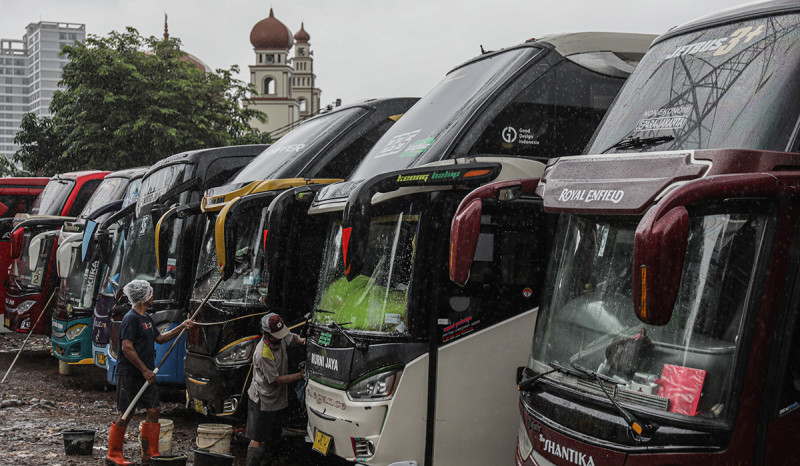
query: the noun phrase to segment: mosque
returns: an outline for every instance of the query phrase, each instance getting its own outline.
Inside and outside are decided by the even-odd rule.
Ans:
[[[267,114],[269,120],[265,123],[254,120],[251,125],[276,137],[280,137],[305,118],[320,111],[320,89],[316,87],[312,53],[309,42],[310,37],[302,22],[300,29],[294,35],[282,22],[275,18],[272,8],[269,16],[255,24],[250,33],[250,41],[254,49],[254,64],[250,65],[250,81],[257,90],[246,105]],[[288,56],[294,46],[294,57]]]

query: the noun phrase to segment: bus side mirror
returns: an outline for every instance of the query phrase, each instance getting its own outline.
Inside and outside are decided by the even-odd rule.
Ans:
[[[82,240],[81,235],[72,235],[60,243],[56,252],[57,273],[59,277],[63,279],[69,277],[69,273],[74,264],[77,259],[73,254],[73,250],[80,246],[73,244]]]
[[[500,202],[511,202],[525,195],[533,196],[538,185],[539,177],[530,179],[494,182],[475,189],[462,200],[451,223],[450,244],[450,263],[449,272],[450,280],[462,287],[466,285],[477,247],[480,233],[483,200],[493,198]]]
[[[267,191],[250,194],[243,197],[237,197],[227,202],[218,215],[215,224],[215,242],[218,265],[220,274],[225,281],[233,275],[236,268],[237,260],[236,256],[239,231],[235,219],[250,215],[260,215],[260,211],[255,213],[251,210],[254,206],[258,208],[268,207],[280,191]],[[266,241],[266,230],[264,236]]]
[[[634,243],[633,266],[633,302],[636,315],[642,322],[653,325],[664,325],[669,322],[677,297],[688,243],[689,217],[686,207],[676,206],[659,218],[644,217],[637,228]]]
[[[20,257],[22,250],[22,246],[24,237],[25,229],[23,228],[19,228],[12,231],[10,235],[10,255],[12,259],[16,259]]]
[[[462,287],[466,285],[477,246],[481,225],[482,199],[474,199],[465,207],[459,209],[451,224],[450,247],[450,280]]]
[[[172,220],[177,216],[176,208],[172,208],[165,213],[161,217],[155,227],[155,250],[156,256],[157,272],[160,277],[167,277],[168,269],[170,238]]]
[[[28,264],[29,270],[35,270],[38,266],[39,258],[43,244],[47,238],[49,234],[53,234],[53,232],[45,232],[37,235],[32,238],[29,245],[28,254]],[[18,230],[22,232],[22,229]]]

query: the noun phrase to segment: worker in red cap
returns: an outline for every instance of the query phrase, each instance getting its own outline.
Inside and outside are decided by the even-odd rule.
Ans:
[[[246,466],[259,466],[264,458],[267,446],[274,450],[280,440],[285,411],[288,406],[288,384],[304,379],[305,375],[304,371],[288,374],[288,363],[287,346],[297,344],[304,345],[307,341],[288,329],[279,315],[275,313],[267,313],[261,320],[261,328],[263,336],[257,345],[253,354],[253,377],[247,393],[249,399],[246,432],[250,443],[247,451]]]

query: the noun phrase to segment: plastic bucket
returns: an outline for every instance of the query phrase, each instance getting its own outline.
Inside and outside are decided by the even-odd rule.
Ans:
[[[208,450],[213,453],[229,454],[230,450],[230,445],[232,433],[232,427],[227,424],[198,424],[198,434],[196,442],[199,449]]]
[[[159,452],[164,456],[170,455],[172,451],[172,445],[174,422],[169,419],[159,419],[158,422],[160,424],[159,443]],[[141,432],[138,437],[140,445],[141,443]],[[140,422],[139,430],[141,431],[141,424]]]
[[[93,448],[95,434],[95,430],[68,430],[62,432],[64,444],[65,452],[66,455],[91,455]]]
[[[235,458],[234,456],[227,454],[215,453],[203,450],[194,450],[194,466],[232,466]]]
[[[186,466],[188,458],[186,455],[180,454],[182,455],[165,455],[155,456],[151,457],[151,464],[156,465]]]

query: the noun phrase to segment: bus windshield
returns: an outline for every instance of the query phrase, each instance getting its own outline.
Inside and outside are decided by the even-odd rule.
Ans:
[[[653,46],[628,80],[586,150],[585,154],[654,150],[662,151],[728,147],[781,151],[788,150],[800,110],[800,93],[794,82],[800,70],[800,15],[764,17],[683,34],[663,41]]]
[[[320,143],[325,143],[331,140],[332,136],[339,133],[356,121],[365,113],[366,109],[359,107],[353,107],[318,116],[304,122],[295,129],[279,139],[247,165],[230,183],[247,183],[258,180],[283,178],[293,176],[302,166],[290,172],[284,169],[297,162],[306,158],[303,154],[318,152]]]
[[[238,212],[235,218],[231,220],[235,223],[234,229],[237,233],[234,271],[232,276],[220,284],[212,295],[210,299],[221,299],[231,303],[259,304],[265,302],[268,290],[268,278],[264,255],[263,235],[268,206],[254,204],[250,207]],[[193,300],[202,301],[220,277],[216,252],[216,243],[214,233],[214,224],[215,216],[210,216],[200,255],[197,273],[197,282],[193,292]]]
[[[105,178],[93,193],[92,196],[84,207],[81,213],[80,217],[86,217],[100,208],[113,201],[120,199],[128,186],[128,179],[124,178],[115,177],[111,178]]]
[[[151,216],[147,214],[133,220],[127,234],[127,240],[120,275],[120,284],[126,284],[135,279],[142,279],[148,281],[154,287],[154,301],[172,300],[176,297],[175,284],[181,228],[184,221],[176,216],[169,220],[170,224],[165,226],[169,231],[167,239],[169,246],[167,257],[167,272],[165,277],[158,276],[155,249],[155,227]]]
[[[341,253],[341,226],[337,225],[331,228],[326,244],[320,282],[318,286],[314,322],[323,326],[332,322],[343,325],[348,322],[347,329],[384,333],[406,333],[408,328],[407,311],[408,290],[411,282],[419,220],[419,214],[408,208],[403,212],[372,218],[370,226],[368,242],[364,258],[363,275],[358,275],[351,282],[344,276],[343,261]]]
[[[75,184],[75,180],[68,178],[63,179],[51,179],[39,196],[31,209],[31,215],[49,215],[56,216],[61,215],[64,206]]]
[[[734,369],[740,355],[746,310],[753,288],[757,258],[764,246],[769,216],[752,208],[750,212],[700,213],[691,215],[688,244],[680,287],[671,320],[664,326],[645,325],[635,315],[632,302],[632,257],[636,222],[599,219],[574,215],[562,215],[557,228],[529,363],[531,370],[541,373],[561,365],[575,374],[575,368],[597,372],[603,378],[606,389],[617,399],[642,408],[653,408],[679,416],[713,420],[733,418],[732,400]],[[595,380],[558,373],[550,377],[558,383],[597,396],[604,396]]]
[[[70,269],[67,281],[68,285],[67,302],[75,308],[86,309],[90,309],[94,301],[97,284],[100,279],[103,265],[99,259],[89,257],[82,263],[80,259],[81,251],[80,242],[77,247],[72,247],[70,262]]]
[[[542,50],[535,47],[518,47],[483,58],[451,72],[433,89],[398,120],[373,147],[350,178],[352,180],[368,179],[380,173],[408,168],[418,161],[419,156],[430,149],[434,145],[439,134],[457,121],[468,117],[472,108],[486,98],[486,94],[478,91],[495,89],[529,62],[529,60]]]

